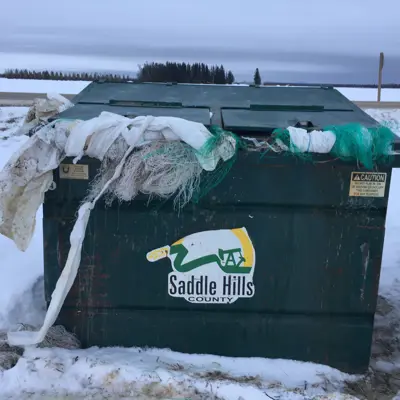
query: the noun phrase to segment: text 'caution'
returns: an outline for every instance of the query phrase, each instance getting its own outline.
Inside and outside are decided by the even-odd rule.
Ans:
[[[386,186],[387,174],[386,173],[364,172],[351,172],[351,178],[349,196],[358,197],[368,197],[381,198],[385,196],[385,190]]]

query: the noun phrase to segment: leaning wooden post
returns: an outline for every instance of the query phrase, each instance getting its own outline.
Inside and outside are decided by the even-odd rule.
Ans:
[[[382,77],[382,72],[384,64],[384,54],[382,51],[380,54],[379,68],[378,85],[377,101],[380,102],[381,100],[381,95]]]

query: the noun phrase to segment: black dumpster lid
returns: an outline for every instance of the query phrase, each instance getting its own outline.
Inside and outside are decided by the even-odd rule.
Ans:
[[[319,110],[299,110],[295,112],[292,110],[268,110],[230,109],[224,109],[221,111],[224,128],[228,130],[243,132],[247,131],[256,132],[271,132],[276,128],[284,128],[291,126],[303,127],[306,129],[321,129],[329,125],[344,124],[355,122],[353,111]],[[372,126],[376,124],[368,115],[360,114],[358,118],[357,122],[367,126]]]
[[[234,85],[209,85],[154,83],[121,83],[93,82],[73,99],[75,106],[60,114],[55,118],[88,119],[98,115],[102,110],[130,116],[141,115],[170,116],[179,117],[209,125],[210,123],[240,133],[248,131],[266,133],[276,128],[283,128],[297,123],[321,128],[331,124],[338,125],[348,123],[360,123],[368,127],[377,125],[377,122],[335,89],[330,87],[262,87]],[[210,111],[212,114],[210,122]]]
[[[211,121],[209,108],[198,108],[176,107],[140,107],[117,105],[87,104],[78,103],[73,107],[58,115],[57,118],[87,120],[98,116],[101,112],[105,111],[114,113],[131,118],[144,115],[161,116],[169,116],[187,119],[196,122],[201,123],[206,126],[210,126]]]

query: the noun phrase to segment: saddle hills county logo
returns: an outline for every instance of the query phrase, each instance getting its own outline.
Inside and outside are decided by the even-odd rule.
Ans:
[[[150,251],[147,255],[147,261],[155,262],[168,257],[174,270],[168,274],[168,294],[173,297],[180,297],[192,303],[202,303],[231,304],[240,298],[250,298],[254,296],[255,290],[253,279],[255,264],[255,251],[251,240],[245,228],[205,231],[192,234],[176,242],[170,246],[166,246]]]

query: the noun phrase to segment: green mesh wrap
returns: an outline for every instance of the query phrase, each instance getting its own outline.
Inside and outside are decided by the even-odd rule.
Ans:
[[[231,132],[224,130],[218,126],[211,126],[209,130],[213,135],[203,146],[199,151],[203,157],[210,156],[214,149],[221,144],[224,139],[224,136],[228,136],[234,140],[236,144],[235,153],[233,157],[226,161],[220,161],[214,171],[204,171],[202,172],[200,184],[197,192],[193,196],[193,201],[196,203],[210,191],[215,187],[218,186],[230,171],[237,158],[238,150],[244,146],[244,144],[240,138]]]
[[[396,137],[389,127],[382,125],[371,128],[367,128],[359,124],[354,123],[350,124],[324,127],[323,131],[330,131],[334,133],[336,137],[336,141],[330,153],[333,157],[348,161],[356,161],[363,164],[364,168],[371,169],[378,163],[384,164],[390,162],[392,158],[393,144],[394,138]],[[302,152],[291,142],[289,131],[286,129],[277,129],[272,132],[271,141],[277,148],[286,150],[282,154],[291,154],[304,159],[312,161],[312,153]],[[268,149],[262,156],[272,150]]]
[[[295,156],[303,159],[307,161],[312,161],[312,154],[307,152],[301,152],[293,143],[290,138],[289,130],[280,128],[274,130],[271,137],[273,143],[277,144],[280,149],[284,145],[288,150],[281,153],[286,156]],[[262,155],[263,158],[267,153],[271,151],[269,147]]]
[[[359,124],[348,124],[341,126],[329,126],[324,128],[324,131],[332,131],[336,136],[336,141],[331,153],[335,157],[345,160],[355,160],[361,163],[368,169],[372,169],[376,163],[385,163],[390,161],[394,137],[394,133],[388,128],[384,126],[380,126],[372,128],[366,128]]]

